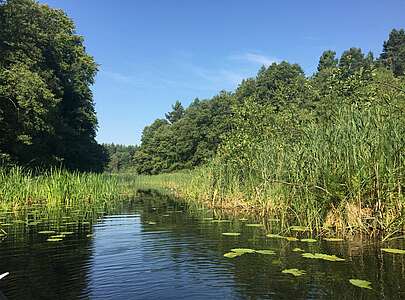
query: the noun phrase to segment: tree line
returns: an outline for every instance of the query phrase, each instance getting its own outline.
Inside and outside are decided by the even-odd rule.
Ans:
[[[392,85],[397,92],[403,88],[405,68],[405,31],[401,29],[393,29],[384,43],[382,52],[377,59],[372,52],[365,53],[359,48],[350,48],[337,57],[335,51],[331,50],[324,51],[320,58],[316,73],[307,77],[299,64],[292,64],[285,61],[260,68],[256,77],[243,80],[234,92],[222,91],[212,99],[204,100],[196,99],[185,109],[179,101],[172,106],[172,110],[163,118],[158,119],[144,129],[139,147],[134,155],[133,163],[137,172],[143,174],[155,174],[184,169],[190,169],[208,162],[218,153],[218,149],[233,151],[234,159],[240,161],[247,152],[247,148],[263,138],[263,130],[269,126],[270,119],[277,120],[279,127],[291,132],[298,131],[299,125],[308,121],[308,118],[317,117],[319,121],[327,119],[331,115],[332,105],[336,100],[343,101],[357,97],[369,97],[377,89],[383,89]],[[281,119],[289,119],[289,124],[283,123]]]

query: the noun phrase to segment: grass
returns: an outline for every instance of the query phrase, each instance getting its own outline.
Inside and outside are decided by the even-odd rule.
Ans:
[[[260,135],[260,142],[254,140],[249,147],[245,147],[243,155],[239,153],[232,159],[221,153],[209,164],[188,174],[159,175],[149,178],[150,182],[176,190],[177,194],[192,201],[199,201],[215,208],[229,208],[242,212],[252,212],[258,215],[279,218],[281,226],[300,225],[317,232],[365,233],[372,235],[383,235],[387,238],[405,231],[405,197],[403,193],[405,182],[405,119],[399,103],[387,104],[382,102],[371,105],[364,103],[345,104],[333,107],[333,113],[322,123],[310,121],[296,128],[285,128],[281,135],[269,124],[266,132]]]
[[[6,170],[0,168],[0,209],[6,210],[10,209],[17,210],[30,206],[39,204],[51,207],[62,207],[91,206],[100,203],[106,202],[123,197],[127,197],[135,194],[138,187],[141,183],[137,180],[138,176],[122,175],[96,174],[92,173],[74,173],[55,169],[35,176],[31,171],[18,167]]]

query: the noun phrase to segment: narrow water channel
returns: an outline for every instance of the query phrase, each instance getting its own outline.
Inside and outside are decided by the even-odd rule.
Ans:
[[[11,272],[8,276],[0,281],[0,291],[9,299],[332,299],[405,299],[405,256],[381,252],[381,245],[372,241],[327,241],[319,239],[311,242],[265,237],[268,233],[264,227],[246,225],[254,221],[229,218],[218,223],[215,212],[191,209],[166,196],[160,196],[155,193],[142,193],[140,197],[126,202],[106,211],[88,212],[77,210],[54,214],[45,213],[38,209],[17,218],[11,213],[1,214],[2,228],[6,228],[7,234],[0,239],[0,273]],[[272,250],[275,254],[248,253],[232,258],[223,257],[234,248],[247,248],[257,250]],[[333,261],[305,258],[302,253],[319,253],[337,256],[345,261]],[[363,289],[351,284],[348,279],[362,279],[371,282],[371,289]],[[404,239],[396,239],[383,246],[405,249]],[[282,271],[288,269],[299,269],[306,273],[296,277]],[[308,233],[296,232],[295,237],[302,240]],[[225,236],[223,232],[240,233],[239,236]]]

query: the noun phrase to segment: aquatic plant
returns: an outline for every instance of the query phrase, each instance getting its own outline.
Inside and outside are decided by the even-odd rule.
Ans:
[[[361,288],[368,289],[372,289],[371,284],[371,282],[365,280],[355,279],[350,279],[349,282],[353,285]]]
[[[405,254],[405,250],[401,249],[389,248],[385,248],[381,249],[381,250],[388,253],[397,254]]]
[[[318,259],[330,261],[345,261],[345,259],[337,257],[336,255],[331,255],[318,253],[312,254],[314,253],[304,253],[301,255],[305,258],[312,259]]]
[[[281,272],[285,274],[290,274],[296,277],[301,276],[307,273],[305,271],[294,268],[292,269],[286,269]]]

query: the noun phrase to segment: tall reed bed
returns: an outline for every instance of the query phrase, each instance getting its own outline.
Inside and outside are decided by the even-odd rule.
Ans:
[[[220,152],[212,163],[194,172],[191,180],[185,185],[179,185],[182,194],[190,198],[208,201],[214,207],[252,208],[264,215],[273,215],[320,231],[326,228],[332,228],[346,232],[367,232],[371,234],[383,233],[389,235],[403,231],[405,227],[405,197],[403,192],[405,183],[405,115],[402,108],[403,104],[396,102],[387,103],[381,102],[372,104],[366,103],[345,103],[333,106],[332,111],[327,118],[310,120],[295,127],[285,123],[268,124],[258,140],[253,138],[241,152],[230,156]],[[232,144],[240,144],[247,140],[245,136]]]
[[[9,169],[0,169],[0,207],[5,208],[12,208],[16,209],[35,204],[43,204],[49,206],[62,206],[91,205],[97,202],[104,202],[113,200],[123,196],[135,195],[139,183],[136,176],[130,175],[117,175],[69,172],[57,169],[48,171],[37,175],[28,170],[18,167]]]

